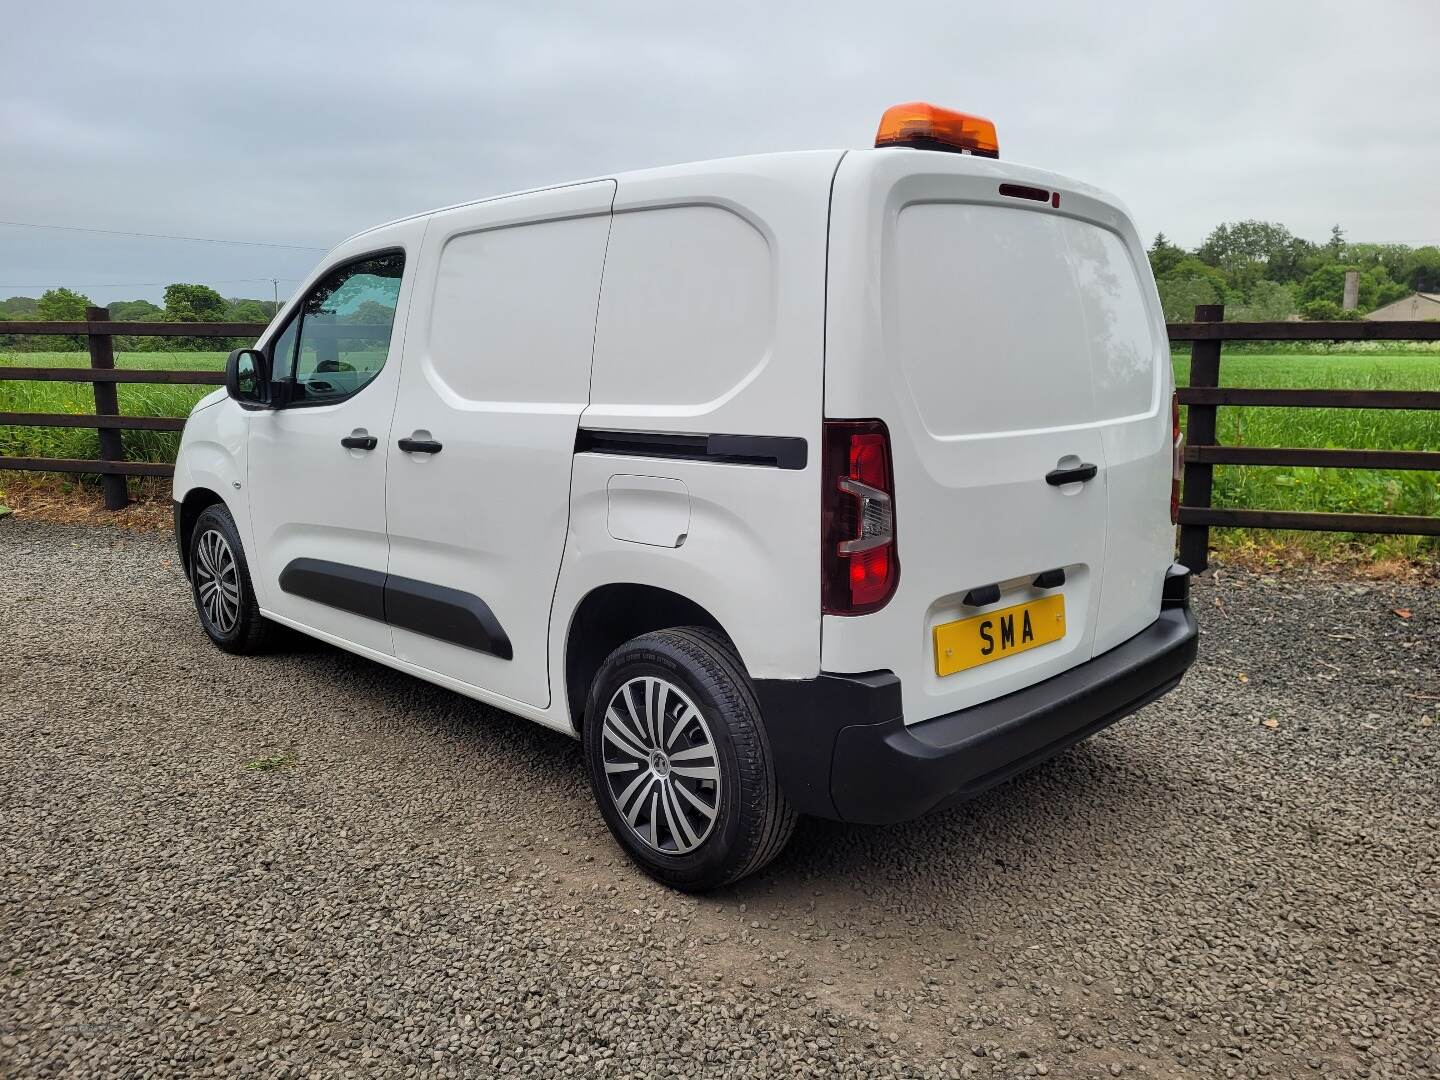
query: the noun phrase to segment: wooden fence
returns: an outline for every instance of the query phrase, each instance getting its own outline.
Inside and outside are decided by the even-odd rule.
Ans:
[[[267,328],[265,323],[110,322],[108,308],[90,307],[85,322],[0,321],[0,335],[86,335],[90,368],[38,367],[0,367],[0,380],[92,382],[96,413],[79,415],[13,412],[0,412],[0,425],[98,428],[100,459],[59,459],[0,457],[0,469],[101,474],[106,508],[119,509],[127,504],[125,475],[169,477],[175,470],[170,463],[132,462],[125,459],[121,431],[126,430],[182,431],[185,417],[130,417],[119,414],[116,383],[223,385],[224,371],[150,370],[121,370],[114,367],[113,337],[118,336],[256,338]]]
[[[1217,465],[1294,466],[1348,468],[1440,470],[1440,452],[1221,446],[1216,439],[1216,414],[1219,406],[1440,410],[1440,390],[1251,389],[1222,387],[1219,381],[1222,345],[1226,341],[1440,341],[1440,322],[1319,322],[1225,323],[1222,306],[1197,306],[1194,321],[1167,327],[1171,342],[1191,342],[1189,387],[1179,389],[1179,401],[1188,407],[1180,522],[1180,560],[1197,571],[1206,568],[1209,530],[1215,526],[1440,536],[1440,517],[1260,510],[1212,507],[1213,468]],[[258,337],[266,324],[226,323],[114,322],[105,308],[89,308],[86,322],[0,321],[0,334],[87,336],[90,359],[89,368],[0,367],[0,380],[85,381],[94,385],[95,413],[82,415],[0,412],[0,425],[87,427],[99,430],[100,459],[0,458],[0,468],[101,474],[106,506],[114,510],[126,505],[125,475],[171,476],[171,463],[126,461],[121,435],[122,430],[181,431],[184,417],[126,417],[118,412],[116,383],[222,384],[223,372],[115,369],[113,336]]]
[[[1168,325],[1171,342],[1191,342],[1189,386],[1178,390],[1179,403],[1188,407],[1181,506],[1179,560],[1197,572],[1208,566],[1209,531],[1213,526],[1412,535],[1440,535],[1440,517],[1349,513],[1328,513],[1212,507],[1213,467],[1219,465],[1294,466],[1345,468],[1440,470],[1440,452],[1223,446],[1217,442],[1216,421],[1218,406],[1440,410],[1440,390],[1259,389],[1222,387],[1219,381],[1222,345],[1226,341],[1440,341],[1440,322],[1223,322],[1223,306],[1197,306],[1193,322]]]

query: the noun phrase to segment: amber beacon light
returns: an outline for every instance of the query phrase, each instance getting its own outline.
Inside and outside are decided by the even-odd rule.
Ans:
[[[998,159],[998,140],[994,123],[981,117],[944,109],[922,102],[913,102],[890,107],[883,115],[876,136],[875,147],[905,147],[963,153]]]

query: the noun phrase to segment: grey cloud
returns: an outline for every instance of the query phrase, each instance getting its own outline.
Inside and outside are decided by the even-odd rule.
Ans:
[[[1440,43],[1440,9],[1426,0],[1364,4],[1331,2],[1160,4],[1123,0],[1101,5],[913,3],[542,4],[398,3],[105,4],[54,0],[10,13],[6,65],[0,73],[0,218],[326,245],[394,216],[487,194],[664,162],[793,148],[867,145],[885,105],[918,97],[994,117],[1005,158],[1052,168],[1113,190],[1133,209],[1141,229],[1194,245],[1218,221],[1249,217],[1276,219],[1317,240],[1337,221],[1355,238],[1418,243],[1440,242],[1440,94],[1432,60]],[[234,279],[300,276],[314,259],[300,254],[0,230],[0,293],[36,291],[4,285],[207,279],[230,295],[269,291]],[[159,294],[154,288],[89,289],[99,299]]]

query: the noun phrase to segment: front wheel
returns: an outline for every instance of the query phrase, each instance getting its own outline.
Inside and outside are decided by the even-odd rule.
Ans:
[[[192,595],[202,627],[215,645],[224,651],[237,654],[251,654],[264,651],[270,642],[275,626],[260,614],[244,554],[232,515],[222,503],[208,507],[200,514],[190,538],[189,566]]]
[[[631,640],[610,655],[593,681],[586,709],[585,752],[593,791],[613,836],[648,874],[667,885],[688,891],[702,891],[728,884],[760,869],[780,852],[794,830],[796,816],[776,784],[770,750],[751,683],[732,647],[721,635],[701,627],[657,631]]]

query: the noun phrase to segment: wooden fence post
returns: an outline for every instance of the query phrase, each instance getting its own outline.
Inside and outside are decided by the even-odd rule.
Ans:
[[[1189,377],[1189,387],[1218,387],[1222,341],[1217,339],[1192,341]],[[1210,509],[1212,502],[1213,465],[1202,461],[1187,461],[1184,466],[1181,507]],[[1180,529],[1179,560],[1197,574],[1208,567],[1209,525],[1183,524]],[[1189,404],[1187,414],[1186,447],[1215,445],[1216,441],[1216,405]],[[1223,322],[1224,305],[1196,305],[1194,322]]]
[[[91,369],[114,369],[113,340],[109,334],[99,334],[92,331],[87,334]],[[101,475],[105,506],[109,510],[121,509],[128,504],[127,481],[124,475],[109,473]],[[115,383],[92,383],[96,415],[119,415],[117,387]],[[121,430],[114,428],[101,428],[98,432],[101,459],[107,461],[124,461],[124,453]],[[87,307],[86,318],[88,322],[109,321],[109,312],[107,307]]]

